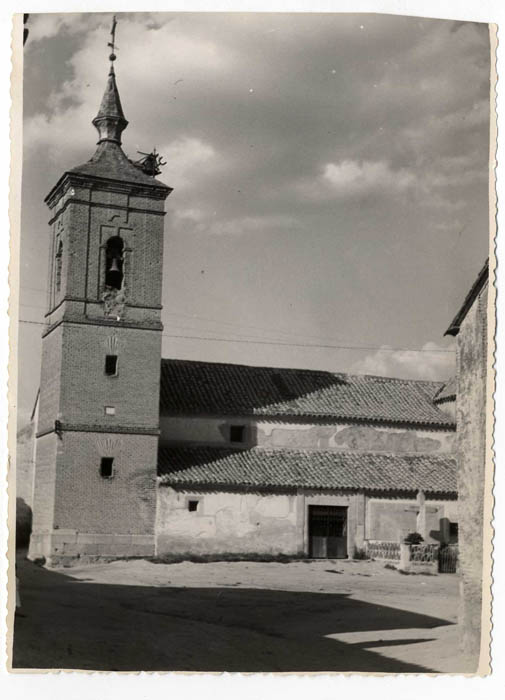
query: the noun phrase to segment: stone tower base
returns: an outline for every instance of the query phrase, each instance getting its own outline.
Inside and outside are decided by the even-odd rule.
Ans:
[[[84,560],[104,558],[147,557],[154,556],[155,550],[155,534],[109,534],[83,533],[70,529],[59,529],[48,533],[32,533],[29,550],[29,559],[34,560],[44,558],[47,566],[58,566],[68,564],[76,564]]]

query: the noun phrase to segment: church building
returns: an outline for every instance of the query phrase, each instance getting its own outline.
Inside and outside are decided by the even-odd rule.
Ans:
[[[455,433],[454,392],[450,384],[314,371],[161,359],[163,249],[165,201],[173,190],[158,180],[156,153],[134,164],[121,149],[122,134],[127,126],[116,82],[113,53],[104,95],[94,122],[100,139],[91,160],[64,173],[45,198],[50,211],[51,242],[46,321],[44,329],[32,503],[33,519],[29,556],[54,564],[95,557],[145,557],[186,554],[353,557],[373,541],[397,542],[409,532],[420,531],[426,542],[450,542],[457,529],[457,478],[453,447]]]

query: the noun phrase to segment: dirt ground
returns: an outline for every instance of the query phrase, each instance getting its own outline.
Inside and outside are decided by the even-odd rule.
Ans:
[[[22,602],[21,615],[15,616],[13,668],[62,669],[268,672],[311,671],[366,671],[383,673],[474,672],[477,661],[463,658],[458,651],[457,609],[459,581],[457,575],[405,575],[385,568],[382,562],[335,560],[302,561],[287,563],[228,562],[160,564],[139,560],[48,570],[20,558],[17,566]]]

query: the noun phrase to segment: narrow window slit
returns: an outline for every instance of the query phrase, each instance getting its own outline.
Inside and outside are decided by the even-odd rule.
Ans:
[[[118,355],[106,355],[105,362],[105,374],[108,376],[117,376],[118,371],[117,373]]]
[[[113,474],[113,466],[114,458],[110,457],[102,457],[100,465],[100,474],[102,478],[112,478]]]

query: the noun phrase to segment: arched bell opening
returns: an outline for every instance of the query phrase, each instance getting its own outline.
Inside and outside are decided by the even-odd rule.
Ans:
[[[120,290],[122,286],[124,274],[123,273],[123,255],[124,243],[121,237],[117,236],[108,239],[106,246],[106,255],[105,286],[113,289]]]

